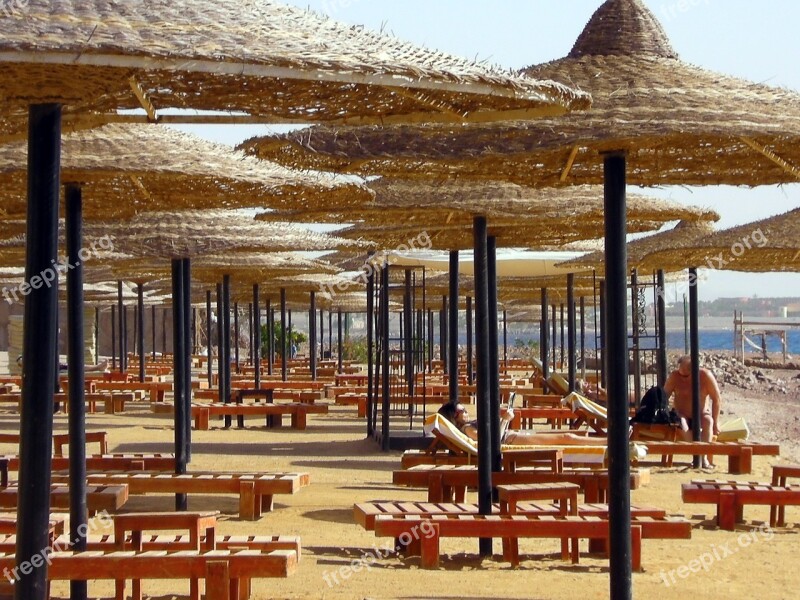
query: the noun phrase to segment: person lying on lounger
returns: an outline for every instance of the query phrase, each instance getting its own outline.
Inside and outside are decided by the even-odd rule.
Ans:
[[[502,440],[502,444],[518,445],[607,445],[607,440],[603,438],[582,436],[569,432],[537,433],[533,432],[523,432],[507,430]],[[472,439],[478,441],[477,420],[470,420],[465,406],[460,403],[454,404],[447,402],[437,412],[452,423],[463,433]],[[503,415],[502,420],[511,421],[514,416],[512,408]]]

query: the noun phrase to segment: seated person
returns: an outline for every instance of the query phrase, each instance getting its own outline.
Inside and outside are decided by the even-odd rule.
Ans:
[[[603,404],[607,404],[607,391],[597,382],[593,383],[579,378],[577,381],[580,394],[596,402],[599,402]]]
[[[673,402],[674,409],[681,418],[681,427],[685,441],[692,441],[692,424],[693,418],[691,356],[685,355],[678,358],[677,369],[670,374],[665,383],[664,390],[668,397],[674,395]],[[720,392],[718,384],[713,374],[708,369],[703,368],[699,370],[700,390],[700,410],[701,440],[707,442],[712,440],[712,436],[719,435]],[[713,465],[710,460],[704,459],[703,466],[708,467]],[[707,399],[711,399],[711,408],[707,406]]]
[[[588,437],[569,432],[561,432],[543,433],[512,431],[508,430],[502,440],[502,444],[518,445],[607,445],[606,438]],[[452,423],[463,433],[472,439],[477,441],[477,421],[470,421],[466,408],[462,403],[453,404],[447,401],[437,412]],[[508,422],[513,419],[513,410],[509,410],[502,418]]]

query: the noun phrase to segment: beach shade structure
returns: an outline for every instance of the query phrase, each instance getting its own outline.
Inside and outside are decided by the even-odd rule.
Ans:
[[[673,246],[664,246],[652,249],[641,261],[649,268],[669,268],[682,269],[693,267],[760,273],[765,272],[800,272],[800,238],[797,233],[800,229],[800,208],[791,211],[753,222],[711,233],[707,235],[681,241]]]
[[[571,242],[602,237],[604,216],[600,187],[578,186],[562,190],[533,188],[494,182],[456,182],[436,181],[426,185],[423,181],[382,179],[368,184],[375,195],[375,202],[356,209],[344,211],[285,212],[279,211],[258,215],[256,219],[268,221],[295,219],[304,222],[355,223],[348,228],[337,232],[340,237],[371,241],[374,249],[425,249],[431,247],[444,250],[460,250],[472,247],[472,223],[475,216],[484,214],[490,221],[490,234],[496,236],[498,247],[526,247],[534,249],[556,249]],[[632,193],[627,225],[632,232],[652,231],[673,220],[696,220],[716,218],[716,214],[709,210]]]
[[[0,134],[23,134],[29,104],[64,103],[67,126],[86,127],[113,121],[249,123],[260,122],[308,123],[312,122],[389,123],[394,121],[451,122],[494,120],[510,117],[529,118],[589,107],[590,97],[559,84],[535,81],[469,60],[414,46],[388,35],[337,23],[319,14],[267,0],[244,3],[226,0],[212,4],[191,0],[162,3],[149,0],[134,0],[121,4],[107,0],[51,3],[44,0],[29,0],[5,12],[0,60],[4,65],[0,94],[7,102],[0,124]],[[226,112],[216,117],[160,114],[168,108]],[[119,110],[138,109],[141,114],[118,114]]]
[[[683,248],[692,248],[696,244],[702,244],[709,240],[715,239],[715,230],[711,221],[680,221],[675,227],[636,239],[628,242],[626,252],[629,269],[652,267],[652,261],[646,260],[649,255],[666,250],[674,250],[677,254]],[[591,269],[602,275],[605,267],[605,254],[601,251],[595,251],[559,264],[559,268],[572,269]],[[676,265],[676,261],[667,261],[664,265],[656,267],[668,271],[684,269],[686,263]]]
[[[593,94],[593,110],[585,114],[536,122],[462,128],[432,127],[361,128],[347,131],[319,128],[248,144],[248,149],[265,158],[281,156],[282,163],[369,175],[408,177],[451,176],[500,179],[537,186],[560,186],[604,183],[607,206],[606,259],[608,322],[607,350],[615,363],[609,367],[611,501],[611,598],[631,597],[628,466],[627,453],[627,334],[625,328],[626,267],[624,218],[626,185],[703,185],[728,184],[753,186],[797,181],[799,175],[800,97],[796,92],[757,84],[703,70],[680,61],[655,17],[640,0],[608,0],[596,11],[567,57],[525,70],[528,75],[566,81]]]
[[[141,119],[156,123],[167,108],[243,113],[241,120],[281,121],[414,120],[494,120],[511,114],[525,118],[589,107],[589,97],[561,85],[533,81],[372,34],[266,0],[243,3],[227,0],[213,4],[189,0],[168,3],[134,0],[122,4],[105,0],[56,3],[32,0],[6,11],[0,48],[0,94],[5,100],[0,127],[3,134],[24,136],[26,122],[29,147],[28,229],[30,250],[25,264],[28,277],[46,269],[55,255],[62,111],[88,120],[72,125],[77,128],[120,118],[119,109],[142,109]],[[17,563],[22,564],[46,546],[49,502],[49,454],[32,446],[32,440],[50,438],[52,420],[34,421],[24,415],[45,414],[53,395],[43,381],[34,385],[32,368],[54,369],[55,295],[48,290],[37,290],[26,302],[26,335],[37,342],[26,344],[24,361],[28,384],[24,392],[20,476],[22,495],[20,499]],[[46,596],[47,566],[24,575],[16,587],[18,596],[31,600],[41,600]],[[176,293],[188,288],[188,264],[177,264],[173,278]],[[85,584],[73,585],[73,598],[86,597]],[[211,114],[195,115],[195,122],[215,121]],[[186,340],[185,323],[173,332]],[[176,344],[176,357],[185,348]]]
[[[193,209],[278,208],[288,209],[359,206],[370,202],[372,194],[354,179],[320,173],[300,172],[245,156],[226,147],[168,127],[111,124],[96,129],[67,133],[62,140],[61,181],[80,182],[83,194],[84,212],[87,221],[96,220],[129,219],[145,211],[176,211]],[[7,219],[26,216],[27,147],[22,141],[0,145],[0,173],[2,209]]]

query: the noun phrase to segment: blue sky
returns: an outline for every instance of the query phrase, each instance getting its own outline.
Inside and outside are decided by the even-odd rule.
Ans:
[[[565,55],[592,14],[601,4],[601,0],[498,0],[493,2],[469,0],[283,0],[288,3],[325,13],[338,20],[387,31],[401,38],[433,48],[514,68],[548,61]],[[647,0],[646,4],[661,21],[675,49],[683,60],[708,69],[766,84],[800,90],[800,38],[795,30],[800,20],[800,4],[794,0],[772,0],[756,3],[751,0]],[[741,224],[800,207],[800,183],[786,186],[746,189],[726,187],[670,188],[647,191],[660,197],[712,207],[722,215],[721,228]],[[720,296],[800,296],[800,275],[771,274],[757,275],[708,271],[700,289],[701,300]],[[268,127],[216,127],[190,128],[204,137],[234,144],[248,137],[279,129]]]

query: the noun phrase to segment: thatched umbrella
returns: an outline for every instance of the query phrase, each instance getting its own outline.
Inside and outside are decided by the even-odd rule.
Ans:
[[[649,267],[667,265],[674,268],[697,266],[713,269],[754,272],[800,272],[800,243],[797,233],[800,228],[800,208],[791,211],[761,220],[722,230],[707,235],[679,241],[673,245],[654,248],[642,258],[643,264]]]
[[[367,128],[343,132],[326,129],[299,132],[283,138],[249,143],[249,149],[263,157],[281,156],[283,164],[326,165],[341,172],[417,177],[436,175],[501,179],[538,186],[560,186],[606,182],[608,225],[606,248],[609,299],[609,355],[624,361],[622,368],[610,368],[609,393],[613,407],[609,430],[612,477],[611,593],[614,598],[630,597],[629,524],[627,474],[627,398],[625,308],[625,184],[723,184],[756,185],[797,181],[800,171],[800,94],[711,73],[681,62],[654,16],[640,0],[607,0],[594,15],[567,57],[525,70],[529,74],[571,83],[592,93],[595,110],[575,118],[497,127],[441,128],[398,127],[383,131]],[[597,152],[607,152],[604,161],[597,160]]]
[[[5,74],[0,80],[0,95],[9,100],[0,128],[3,135],[23,132],[26,109],[30,103],[66,102],[68,122],[79,128],[117,120],[237,123],[270,122],[306,123],[315,121],[362,122],[496,120],[502,112],[526,118],[588,107],[588,97],[558,84],[529,80],[468,60],[414,46],[390,36],[340,24],[311,12],[265,0],[246,3],[224,0],[211,5],[197,0],[183,0],[155,6],[146,0],[131,0],[122,6],[109,0],[53,3],[33,0],[4,16],[4,34],[0,49]],[[160,115],[167,107],[246,112],[242,115],[192,118]],[[118,116],[117,109],[143,109],[146,114],[132,118]]]
[[[681,221],[673,228],[628,242],[626,252],[629,268],[646,268],[645,260],[650,254],[668,249],[679,251],[683,248],[692,247],[695,242],[702,243],[708,239],[713,239],[715,231],[710,221]],[[589,268],[603,274],[605,266],[605,254],[600,250],[562,263],[558,266],[565,268]],[[668,265],[662,265],[657,268],[664,268]],[[675,270],[671,267],[666,270]]]
[[[22,137],[28,122],[29,156],[29,249],[26,268],[29,278],[47,269],[55,257],[62,107],[78,118],[74,128],[127,119],[118,109],[143,109],[146,122],[164,120],[159,111],[173,108],[246,113],[229,121],[344,121],[361,117],[372,122],[396,119],[494,120],[507,113],[529,116],[560,112],[588,106],[588,97],[556,84],[542,84],[337,24],[317,16],[262,0],[244,4],[230,0],[210,4],[196,0],[154,3],[147,0],[64,2],[29,1],[3,18],[3,37],[0,41],[0,96],[6,99],[0,125],[0,134]],[[52,407],[52,388],[33,370],[55,371],[56,297],[53,290],[41,288],[26,301],[24,373],[26,377],[21,425],[18,565],[26,563],[46,546],[49,515],[49,454],[33,443],[51,437],[52,419],[33,419]],[[31,600],[41,600],[46,596],[47,565],[22,576],[16,587],[18,596]],[[176,378],[181,389],[189,388],[185,360],[179,365],[188,338],[186,314],[177,314],[175,334]],[[69,228],[70,256],[76,256],[82,242],[79,221],[83,201],[78,187],[69,188],[68,214],[77,224]],[[176,264],[174,276],[176,303],[188,304],[181,291],[188,288],[188,264]],[[81,407],[82,367],[78,363],[71,373],[72,396]],[[82,484],[81,454],[72,451],[73,488]],[[84,507],[76,507],[70,523],[76,530],[86,520]],[[69,342],[77,364],[82,341],[78,335]],[[73,584],[74,599],[86,597],[85,583]],[[78,304],[82,302],[79,283],[69,287]],[[194,118],[198,122],[222,121],[207,114]],[[80,283],[80,270],[71,273]]]

